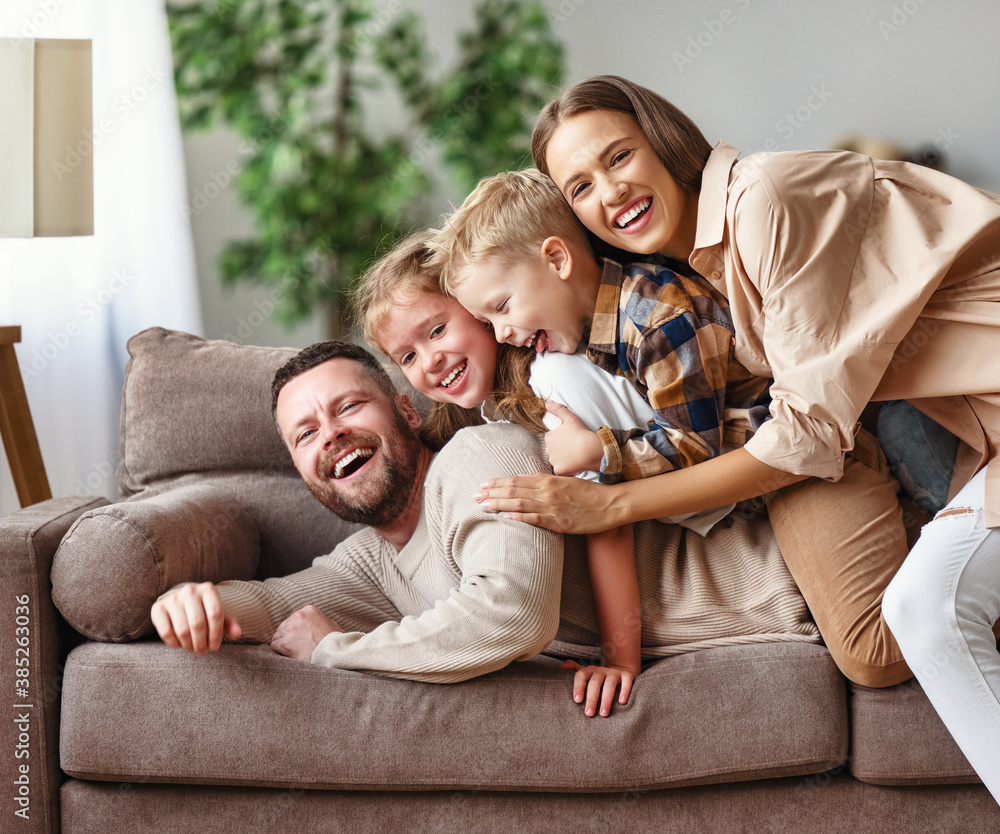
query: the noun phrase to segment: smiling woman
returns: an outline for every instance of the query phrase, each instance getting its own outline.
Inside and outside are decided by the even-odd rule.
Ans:
[[[586,111],[567,118],[550,137],[546,152],[549,174],[584,225],[597,236],[614,246],[636,252],[658,252],[683,260],[694,244],[698,192],[683,188],[663,165],[636,120],[622,113],[601,111]]]
[[[992,628],[1000,616],[1000,377],[995,364],[968,360],[1000,353],[1000,197],[933,170],[839,151],[768,153],[738,159],[741,151],[723,142],[712,149],[690,120],[658,95],[618,76],[597,76],[574,86],[542,110],[532,142],[535,165],[550,173],[580,220],[605,243],[637,253],[672,257],[727,300],[735,332],[735,355],[752,373],[772,378],[769,417],[735,452],[644,481],[603,487],[539,476],[487,485],[480,495],[490,508],[564,532],[586,532],[635,520],[765,495],[780,547],[829,644],[834,633],[855,645],[855,631],[875,627],[879,644],[892,651],[894,639],[963,751],[996,798],[1000,798],[1000,660]],[[909,400],[963,441],[953,467],[950,507],[930,523],[908,557],[896,530],[899,507],[877,508],[876,493],[894,501],[893,482],[875,483],[886,467],[877,450],[865,472],[863,435],[856,430],[864,407],[878,400]],[[861,599],[869,602],[842,635],[844,606]],[[939,675],[934,657],[953,656],[948,675]],[[915,346],[931,324],[938,335]]]

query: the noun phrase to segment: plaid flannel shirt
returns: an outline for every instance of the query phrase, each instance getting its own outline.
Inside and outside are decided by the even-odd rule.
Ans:
[[[606,258],[591,329],[588,358],[602,369],[625,377],[642,393],[658,416],[654,424],[630,430],[615,430],[603,425],[598,433],[604,448],[600,479],[606,483],[638,479],[689,466],[720,455],[724,439],[724,421],[731,415],[740,415],[744,426],[752,426],[766,410],[770,380],[754,376],[735,359],[734,329],[726,300],[701,276],[686,277],[654,263],[632,263],[625,266]],[[726,434],[728,444],[739,436],[744,443],[753,431]]]

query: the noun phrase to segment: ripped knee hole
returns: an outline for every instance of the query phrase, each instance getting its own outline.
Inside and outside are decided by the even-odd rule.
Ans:
[[[961,508],[953,508],[941,510],[934,517],[935,519],[954,515],[970,514],[974,512],[973,508],[963,507]]]

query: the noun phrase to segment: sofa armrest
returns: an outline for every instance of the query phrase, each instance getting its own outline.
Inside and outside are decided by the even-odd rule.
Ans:
[[[51,601],[50,570],[54,554],[67,531],[80,515],[108,503],[104,498],[74,496],[47,500],[0,519],[0,701],[6,714],[0,717],[0,747],[4,752],[0,760],[0,781],[13,792],[18,831],[53,834],[59,830],[58,795],[61,779],[58,751],[58,730],[63,650],[59,633],[66,627]]]
[[[258,566],[260,552],[258,528],[239,502],[225,491],[208,484],[190,484],[150,497],[103,506],[81,515],[63,539],[54,556],[51,570],[52,600],[67,622],[78,632],[93,640],[118,642],[138,639],[154,632],[150,616],[151,607],[160,595],[183,581],[221,581],[229,579],[253,579]]]

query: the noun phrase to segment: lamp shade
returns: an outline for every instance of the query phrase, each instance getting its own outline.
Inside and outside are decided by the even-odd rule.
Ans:
[[[0,237],[93,235],[92,53],[90,40],[10,38],[0,38]]]

